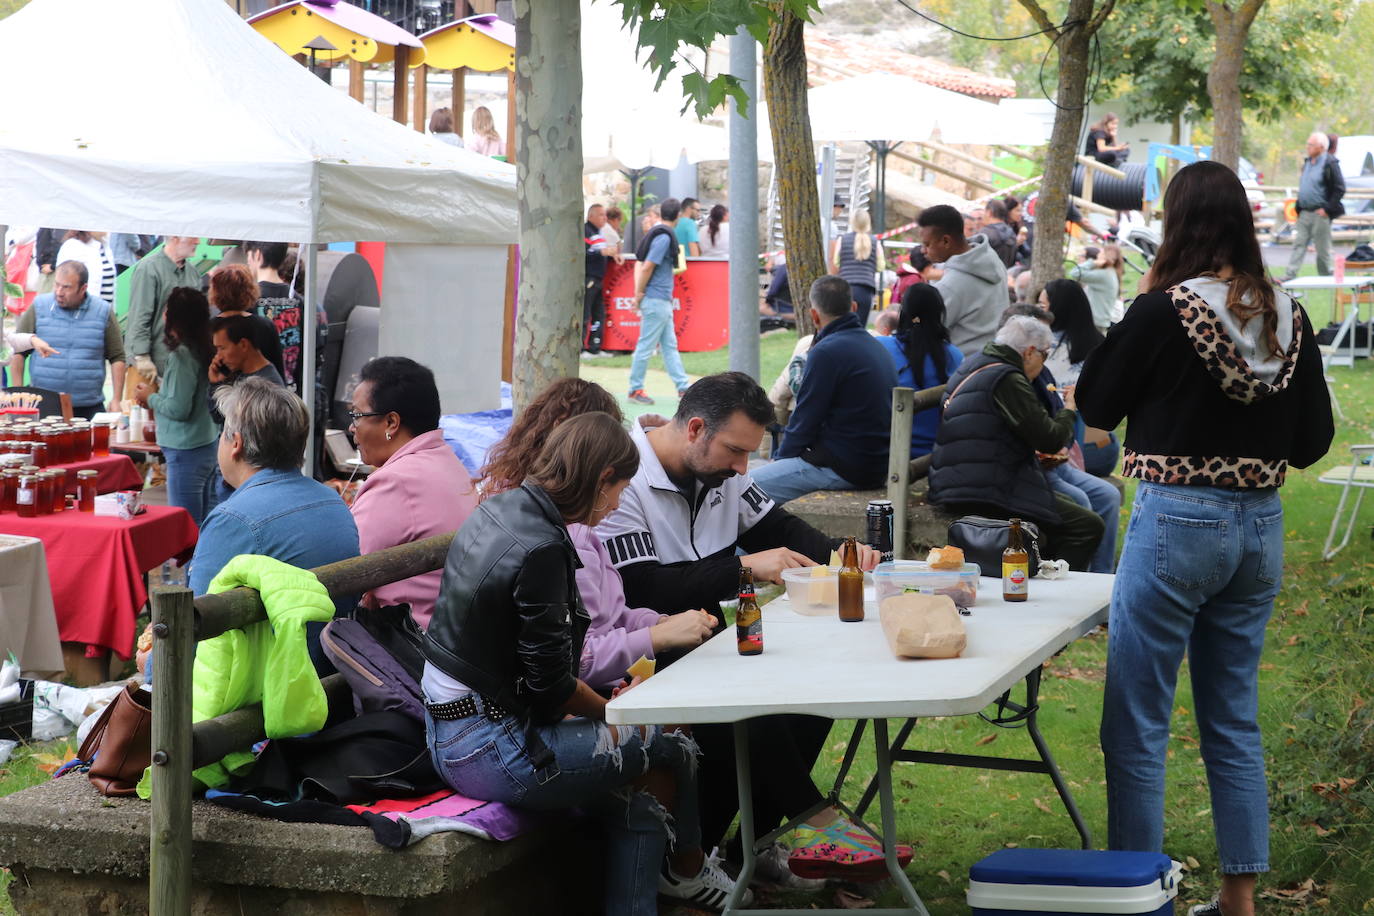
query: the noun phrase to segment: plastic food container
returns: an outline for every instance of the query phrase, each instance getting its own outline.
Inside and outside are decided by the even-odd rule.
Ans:
[[[979,565],[965,562],[959,570],[934,570],[924,561],[899,561],[879,564],[873,572],[877,600],[881,603],[885,598],[907,592],[949,595],[958,607],[972,607],[976,603],[980,573]]]
[[[838,614],[838,571],[835,567],[817,566],[782,570],[790,608],[802,616],[833,616]],[[871,574],[865,574],[865,587],[870,586],[873,581]]]

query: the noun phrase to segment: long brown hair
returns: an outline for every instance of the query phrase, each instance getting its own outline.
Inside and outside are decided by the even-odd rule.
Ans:
[[[567,522],[584,522],[589,519],[602,495],[602,486],[633,478],[639,464],[639,452],[622,423],[611,415],[600,412],[590,412],[565,420],[552,431],[530,470],[528,480],[544,490]],[[603,481],[602,476],[608,468],[611,472],[610,480]]]
[[[1185,281],[1199,277],[1218,277],[1227,267],[1233,272],[1228,284],[1226,307],[1242,324],[1255,316],[1261,317],[1265,344],[1276,358],[1283,355],[1277,336],[1277,314],[1274,288],[1268,276],[1254,228],[1253,215],[1244,187],[1232,169],[1214,161],[1201,161],[1182,168],[1170,182],[1165,194],[1163,240],[1150,272],[1150,292],[1164,292]]]
[[[489,450],[486,464],[482,467],[477,485],[482,498],[519,486],[530,473],[541,449],[555,427],[570,417],[592,412],[604,413],[619,421],[623,421],[621,410],[615,398],[600,385],[578,378],[565,377],[552,382],[518,415],[505,437]]]

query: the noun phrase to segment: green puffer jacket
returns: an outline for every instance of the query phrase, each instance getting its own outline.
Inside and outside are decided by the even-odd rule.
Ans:
[[[324,726],[328,712],[326,697],[307,650],[305,624],[312,621],[327,622],[333,618],[336,606],[313,573],[265,556],[241,555],[230,561],[210,583],[207,591],[212,594],[243,586],[259,590],[269,620],[199,643],[193,669],[193,722],[203,721],[255,703],[262,703],[266,737],[285,738],[318,731]],[[221,787],[231,774],[246,769],[254,760],[247,750],[229,754],[222,761],[194,771],[195,778],[205,787]],[[146,772],[137,789],[144,799],[151,796],[150,776]]]

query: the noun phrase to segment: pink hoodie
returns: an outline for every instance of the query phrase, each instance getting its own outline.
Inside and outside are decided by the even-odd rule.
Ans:
[[[641,657],[654,658],[649,629],[660,621],[661,615],[649,608],[627,608],[621,577],[614,567],[602,542],[588,526],[573,523],[567,528],[582,565],[576,572],[576,584],[591,621],[584,643],[580,668],[581,679],[594,689],[612,687],[625,678],[627,668]]]

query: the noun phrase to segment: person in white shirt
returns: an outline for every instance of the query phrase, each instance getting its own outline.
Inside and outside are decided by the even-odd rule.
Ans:
[[[721,204],[716,204],[710,210],[706,228],[701,238],[701,256],[708,258],[729,258],[730,225],[728,208]]]
[[[108,243],[108,233],[79,230],[68,231],[56,257],[58,264],[73,260],[83,263],[87,268],[92,294],[113,305],[115,300],[116,267],[112,251]]]

